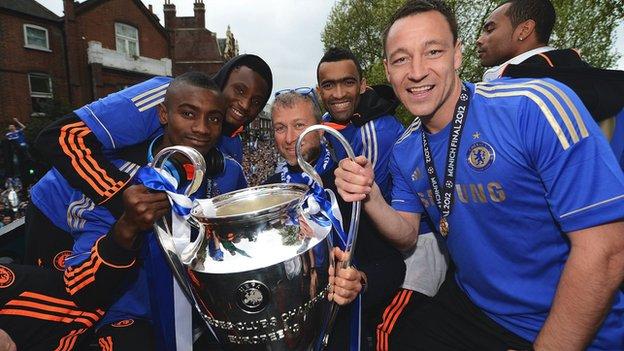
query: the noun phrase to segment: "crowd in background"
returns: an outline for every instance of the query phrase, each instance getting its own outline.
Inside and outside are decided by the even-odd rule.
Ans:
[[[262,183],[271,175],[275,173],[278,162],[279,155],[274,145],[274,142],[272,138],[249,138],[243,145],[243,170],[248,182],[249,186],[255,186]]]

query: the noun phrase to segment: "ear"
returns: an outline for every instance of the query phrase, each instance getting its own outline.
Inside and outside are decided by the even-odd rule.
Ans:
[[[366,84],[366,78],[362,77],[360,84],[359,94],[363,94],[366,90],[367,85]]]
[[[463,46],[460,40],[458,39],[454,49],[454,69],[456,70],[460,69],[460,68],[462,64],[462,50]]]
[[[384,66],[384,70],[386,77],[387,81],[390,82],[390,77],[388,71],[388,63],[386,58],[384,58],[383,61]]]
[[[159,121],[161,125],[166,125],[168,122],[168,115],[167,110],[164,104],[165,103],[159,103],[157,107],[158,109]]]
[[[523,41],[526,40],[531,36],[534,34],[536,24],[534,20],[530,19],[528,20],[523,22],[518,25],[514,31],[514,35],[516,37],[512,39]],[[537,38],[533,39],[537,40]]]

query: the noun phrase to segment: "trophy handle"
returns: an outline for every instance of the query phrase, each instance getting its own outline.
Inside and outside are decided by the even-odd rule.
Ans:
[[[187,269],[186,265],[191,264],[204,240],[204,227],[191,216],[188,221],[193,225],[199,228],[199,233],[196,239],[192,242],[186,245],[180,254],[178,254],[173,234],[165,216],[155,221],[154,226],[154,233],[161,248],[167,262],[171,269],[172,273],[186,297],[199,313],[203,315],[202,310],[194,294],[188,278],[185,273]],[[180,153],[190,161],[193,166],[193,174],[189,185],[184,189],[183,194],[189,196],[198,190],[202,183],[206,169],[206,164],[202,155],[196,150],[190,147],[182,146],[171,146],[163,149],[155,156],[151,164],[152,167],[159,171],[165,168],[167,160],[176,153]],[[218,339],[211,327],[207,325],[212,334]]]
[[[318,124],[306,128],[298,138],[296,145],[296,149],[297,161],[300,167],[322,187],[323,185],[321,178],[315,170],[303,157],[301,153],[301,145],[305,135],[313,131],[322,130],[334,136],[340,143],[345,150],[348,156],[351,160],[355,160],[355,155],[348,141],[343,137],[341,133],[330,127]],[[352,206],[351,217],[345,250],[349,255],[348,260],[343,263],[343,269],[351,265],[352,256],[351,252],[356,243],[359,224],[359,220],[361,208],[361,201],[355,201]],[[334,302],[331,306],[330,314],[322,341],[323,348],[327,348],[329,341],[330,333],[336,317],[339,305]],[[329,264],[334,264],[332,260]]]

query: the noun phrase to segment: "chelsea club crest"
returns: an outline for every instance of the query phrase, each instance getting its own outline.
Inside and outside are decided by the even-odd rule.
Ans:
[[[491,166],[495,159],[495,152],[491,145],[485,142],[477,141],[470,146],[467,155],[468,163],[473,169],[477,171],[481,171],[485,170]]]

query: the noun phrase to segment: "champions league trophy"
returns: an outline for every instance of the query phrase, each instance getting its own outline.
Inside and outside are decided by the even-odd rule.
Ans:
[[[318,350],[326,346],[337,308],[337,304],[328,302],[328,269],[333,263],[332,221],[328,219],[306,185],[281,183],[253,187],[194,202],[188,221],[199,232],[193,241],[189,239],[182,245],[174,237],[173,218],[164,217],[155,223],[154,231],[175,278],[186,296],[227,350]],[[174,146],[162,150],[154,159],[152,165],[158,172],[168,167],[168,160],[174,155],[188,158],[194,168],[193,177],[183,190],[184,195],[192,195],[201,185],[207,167],[203,158],[194,148]],[[305,130],[299,138],[296,147],[298,161],[302,169],[322,186],[321,179],[314,169],[301,157],[300,148],[303,137],[314,130],[322,129],[336,136],[347,150],[350,157],[354,158],[351,148],[341,135],[333,129],[317,124]],[[354,245],[359,221],[360,202],[356,202],[353,207],[346,251]]]

